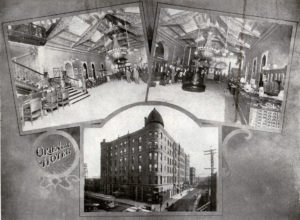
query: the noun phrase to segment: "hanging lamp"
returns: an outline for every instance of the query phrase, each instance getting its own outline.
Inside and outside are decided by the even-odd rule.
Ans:
[[[111,50],[107,51],[107,54],[115,59],[119,59],[124,57],[127,53],[127,48],[125,47],[121,47],[118,42],[117,35],[118,34],[114,34],[112,35],[113,37],[113,48]]]
[[[226,23],[227,27],[226,34],[226,39],[225,44],[223,49],[222,47],[222,52],[221,50],[222,56],[227,56],[228,52],[229,52],[227,48],[227,44],[228,34],[228,28],[229,30],[228,23],[228,19],[226,16]]]

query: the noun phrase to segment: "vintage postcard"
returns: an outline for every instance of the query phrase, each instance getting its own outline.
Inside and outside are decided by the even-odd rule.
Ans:
[[[300,220],[300,215],[300,73],[300,0],[283,0],[279,1],[241,0],[152,0],[0,0],[0,20],[1,128],[1,218],[7,220],[90,220],[94,219],[159,220]]]

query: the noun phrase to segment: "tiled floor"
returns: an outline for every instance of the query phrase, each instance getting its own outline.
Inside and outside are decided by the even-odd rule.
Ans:
[[[150,88],[148,99],[150,101],[160,101],[167,102],[172,104],[177,105],[189,111],[197,117],[202,119],[220,122],[233,122],[235,113],[234,102],[232,96],[228,91],[225,84],[206,80],[206,88],[205,92],[197,93],[199,92],[190,92],[182,90],[181,84],[175,84],[163,86],[159,85]]]
[[[64,109],[60,107],[58,111],[54,111],[52,116],[50,112],[48,115],[38,119],[31,124],[30,122],[26,121],[23,131],[27,131],[31,130],[82,122],[103,119],[111,113],[121,107],[132,103],[144,101],[146,94],[146,84],[142,82],[140,84],[128,83],[125,81],[112,81],[88,90],[91,96],[73,105],[67,106]],[[234,122],[235,114],[234,102],[232,96],[228,91],[224,83],[218,83],[214,81],[206,81],[206,90],[202,93],[189,92],[182,90],[180,84],[175,84],[163,86],[159,85],[150,88],[148,97],[148,101],[162,101],[177,105],[189,111],[200,119],[222,122]]]
[[[97,87],[87,90],[91,96],[79,102],[69,106],[66,106],[64,109],[61,107],[53,112],[53,115],[50,113],[42,119],[40,118],[35,121],[31,124],[30,122],[26,121],[24,126],[23,131],[63,125],[94,120],[103,119],[111,113],[121,107],[130,104],[137,102],[140,102],[145,100],[147,85],[141,81],[140,84],[130,83],[125,82],[127,81],[111,81]]]

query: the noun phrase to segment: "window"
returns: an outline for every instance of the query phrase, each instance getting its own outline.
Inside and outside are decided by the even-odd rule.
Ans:
[[[133,144],[135,141],[135,139],[132,139]]]
[[[126,156],[125,158],[124,156],[124,162],[128,161],[127,160]]]
[[[257,69],[257,58],[256,56],[253,60],[252,67],[252,74],[251,78],[255,77]]]
[[[160,176],[160,184],[162,184],[162,176]]]
[[[132,153],[134,153],[134,147],[132,147]]]
[[[157,136],[158,138],[158,132],[156,130],[154,134],[156,138]]]
[[[160,158],[162,161],[163,158],[162,153],[160,153]]]
[[[141,153],[142,150],[142,146],[140,145],[139,144],[138,148]]]
[[[132,158],[132,163],[134,163],[134,156],[132,156],[132,157],[131,160]]]
[[[152,160],[152,153],[149,153],[149,159]]]
[[[265,51],[261,56],[261,63],[260,70],[263,70],[265,66],[266,67],[267,67],[268,53],[268,51]]]
[[[152,164],[149,164],[149,171],[152,172]]]
[[[125,146],[127,143],[127,141],[125,141],[124,144]]]
[[[158,142],[156,142],[154,144],[156,149],[157,147],[158,149]]]
[[[142,159],[142,155],[139,155],[138,160],[139,163],[141,163]]]
[[[120,155],[124,154],[123,153],[122,149],[120,152]]]
[[[160,136],[161,134],[161,139],[163,139],[163,135],[161,131]]]
[[[158,176],[155,176],[155,184],[158,184]]]
[[[157,171],[158,171],[157,164],[155,162],[154,166],[154,170]]]
[[[132,165],[132,171],[134,171],[134,165]]]
[[[127,151],[127,150],[125,147],[124,152],[125,155]]]
[[[152,137],[152,132],[151,131],[148,132],[150,137],[151,135]]]
[[[139,141],[140,144],[142,140],[142,137],[139,137],[138,141]]]
[[[157,156],[158,156],[156,152],[154,154],[154,160],[157,160]]]
[[[162,172],[162,165],[161,163],[161,167],[160,171]]]
[[[141,171],[142,173],[142,168],[140,164],[138,167],[140,173]]]

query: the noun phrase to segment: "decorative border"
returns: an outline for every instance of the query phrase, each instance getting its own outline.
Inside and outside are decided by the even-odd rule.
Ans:
[[[229,163],[228,164],[227,159],[229,158],[228,154],[229,156],[228,148],[229,148],[228,144],[231,139],[235,136],[239,134],[243,134],[248,136],[243,137],[247,140],[250,140],[253,136],[252,132],[249,130],[245,128],[241,128],[243,129],[239,129],[231,131],[224,139],[222,143],[222,154],[223,162],[222,166],[223,170],[223,177],[229,177],[231,174]]]

